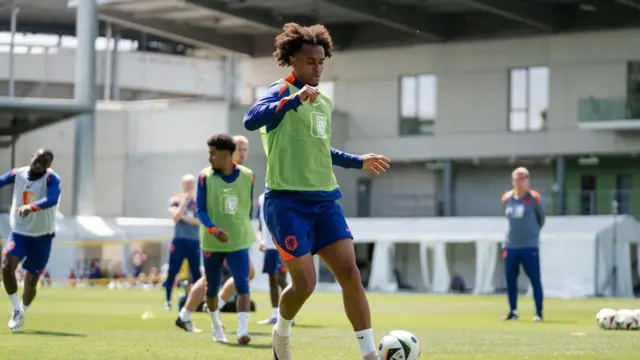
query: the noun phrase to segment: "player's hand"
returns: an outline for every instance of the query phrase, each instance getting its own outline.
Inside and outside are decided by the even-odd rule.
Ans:
[[[259,246],[259,250],[262,252],[266,252],[267,248],[266,250],[266,244],[264,242],[260,242]]]
[[[195,200],[195,196],[196,197],[194,192],[188,192],[184,194],[185,198],[184,201],[189,202]]]
[[[380,175],[390,168],[390,159],[382,155],[381,155],[371,153],[363,155],[363,169],[365,169],[376,175]]]
[[[17,213],[20,218],[23,218],[27,216],[31,213],[33,212],[33,207],[32,209],[31,205],[22,205],[17,211]]]
[[[304,102],[308,101],[313,103],[314,102],[315,102],[320,93],[320,91],[316,88],[309,85],[305,85],[297,94],[301,101]]]
[[[228,241],[228,233],[225,231],[219,228],[218,228],[215,234],[216,239],[223,243],[227,243]]]

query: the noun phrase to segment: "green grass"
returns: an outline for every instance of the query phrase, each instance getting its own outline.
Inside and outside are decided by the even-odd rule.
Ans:
[[[505,311],[506,301],[503,297],[443,296],[410,294],[369,294],[377,338],[388,330],[401,329],[413,332],[422,343],[423,352],[422,359],[613,359],[640,359],[640,332],[602,331],[595,327],[594,315],[600,307],[625,308],[639,308],[638,301],[618,299],[547,300],[546,323],[531,323],[532,306],[530,298],[522,298],[522,321],[513,323],[505,323],[498,320]],[[0,358],[4,360],[145,359],[216,359],[223,360],[270,359],[270,327],[254,324],[270,314],[266,293],[254,294],[260,311],[251,315],[253,342],[248,348],[212,343],[209,331],[198,334],[188,334],[173,327],[176,310],[169,313],[162,311],[162,291],[119,290],[91,289],[42,289],[29,312],[23,333],[14,335],[7,330],[0,330]],[[293,353],[296,360],[329,359],[334,360],[359,359],[357,346],[343,311],[340,295],[333,293],[319,293],[314,295],[296,319],[299,324],[293,331]],[[224,314],[223,319],[230,330],[230,340],[234,339],[235,319],[234,314]],[[202,329],[209,329],[209,320],[205,314],[197,314],[194,319]],[[0,314],[11,314],[7,300],[0,303]],[[156,317],[143,321],[141,315],[150,311]]]

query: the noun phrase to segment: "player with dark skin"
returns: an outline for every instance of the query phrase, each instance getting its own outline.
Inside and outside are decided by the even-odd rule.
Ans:
[[[18,290],[18,286],[15,272],[20,261],[17,257],[5,253],[2,262],[2,278],[5,289],[8,294],[15,294]],[[54,156],[50,150],[40,149],[33,155],[31,163],[29,167],[29,178],[36,180],[46,175],[47,171],[51,166]],[[37,286],[40,275],[26,272],[24,282],[24,290],[22,298],[24,306],[29,306],[35,297],[37,290]],[[17,210],[18,216],[25,217],[33,212],[33,208],[29,205],[23,205]]]

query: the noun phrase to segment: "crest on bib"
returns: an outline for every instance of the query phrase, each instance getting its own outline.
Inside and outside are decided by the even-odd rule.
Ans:
[[[310,114],[311,118],[311,132],[314,137],[321,138],[327,138],[327,134],[328,120],[326,115],[322,113],[318,112],[313,112]]]
[[[224,189],[228,191],[223,192],[220,203],[221,205],[221,211],[226,214],[235,215],[237,211],[238,203],[238,197],[233,189]]]

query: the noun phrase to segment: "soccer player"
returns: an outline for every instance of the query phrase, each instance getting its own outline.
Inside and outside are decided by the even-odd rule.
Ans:
[[[20,331],[24,325],[25,314],[35,297],[39,278],[45,269],[49,258],[56,227],[56,219],[57,207],[61,193],[61,182],[59,176],[50,168],[54,157],[52,150],[40,149],[33,155],[30,166],[14,169],[0,177],[0,187],[14,183],[12,204],[10,212],[10,218],[11,232],[3,249],[2,269],[3,283],[13,308],[12,316],[8,323],[10,331]],[[24,260],[22,264],[25,271],[24,288],[21,304],[18,292],[18,285],[15,273],[19,263]]]
[[[204,277],[193,284],[190,290],[186,301],[180,312],[178,317],[175,321],[176,326],[188,332],[200,332],[193,323],[191,315],[195,311],[205,298],[206,286],[205,278]],[[249,141],[245,136],[237,135],[232,138],[236,144],[236,149],[233,155],[233,161],[239,165],[244,164],[248,156],[248,151]],[[220,309],[236,295],[236,289],[232,277],[227,280],[223,286],[218,297],[218,309]],[[255,273],[254,266],[250,263],[249,281],[253,280]]]
[[[220,286],[222,266],[225,259],[232,274],[238,295],[236,304],[238,313],[237,339],[239,344],[246,345],[251,339],[248,330],[248,324],[250,307],[249,286],[249,275],[250,267],[249,248],[256,241],[251,222],[251,216],[253,205],[253,190],[254,178],[251,170],[234,162],[232,157],[237,145],[229,134],[218,134],[208,139],[209,153],[211,166],[203,170],[199,177],[197,196],[197,214],[202,224],[200,232],[207,285],[206,300],[212,321],[213,339],[218,342],[227,343],[218,308],[218,291]]]
[[[183,192],[172,197],[169,202],[171,217],[175,224],[173,239],[170,247],[169,266],[167,277],[163,285],[165,289],[165,309],[170,311],[172,292],[174,287],[175,279],[185,259],[188,261],[189,267],[193,282],[197,282],[201,277],[200,270],[200,251],[199,230],[200,222],[196,216],[196,211],[195,190],[196,180],[193,175],[187,174],[182,177],[182,188]]]
[[[509,225],[503,251],[508,296],[510,311],[502,320],[518,320],[519,316],[517,308],[518,286],[517,281],[521,264],[531,283],[536,310],[533,321],[538,322],[543,320],[543,291],[540,274],[539,249],[539,233],[545,222],[545,216],[540,195],[535,191],[529,188],[530,179],[528,169],[521,167],[512,171],[512,179],[513,189],[505,193],[502,197],[502,202]]]
[[[279,311],[278,305],[280,294],[280,289],[284,290],[287,286],[287,279],[286,270],[283,266],[274,242],[265,223],[264,208],[264,194],[259,196],[259,204],[258,211],[260,239],[260,250],[264,252],[263,273],[268,274],[269,282],[271,305],[272,303],[272,314],[270,318],[260,321],[260,325],[272,324],[273,325],[277,323]]]
[[[353,328],[364,360],[377,359],[369,307],[357,265],[352,237],[342,210],[337,201],[342,195],[333,172],[332,164],[346,168],[364,168],[378,175],[390,167],[390,160],[381,155],[373,154],[358,156],[342,152],[331,147],[332,123],[332,101],[317,89],[326,59],[332,57],[332,39],[326,28],[321,25],[306,27],[293,23],[285,24],[281,34],[276,37],[274,56],[280,66],[293,68],[289,76],[272,84],[265,95],[247,111],[244,121],[245,128],[252,131],[260,129],[267,157],[266,186],[264,205],[265,219],[283,261],[291,276],[291,284],[281,293],[278,319],[272,334],[273,359],[291,360],[290,339],[292,321],[316,286],[316,273],[312,255],[317,253],[333,274],[342,288],[344,307]]]

